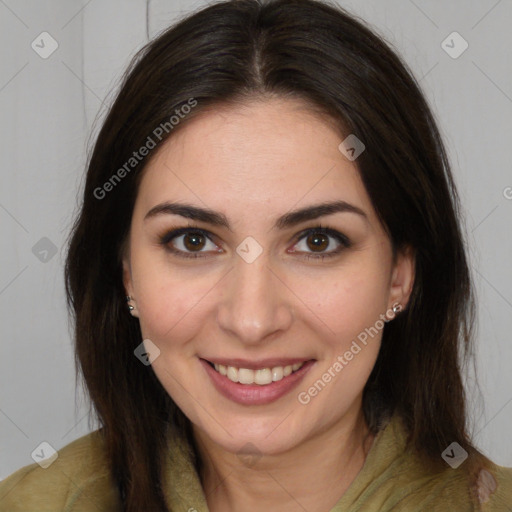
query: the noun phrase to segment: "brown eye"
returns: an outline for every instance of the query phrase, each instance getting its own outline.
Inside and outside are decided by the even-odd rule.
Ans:
[[[206,241],[204,236],[200,233],[196,232],[192,232],[185,234],[183,239],[183,243],[186,249],[190,251],[201,250],[204,246]]]
[[[325,250],[329,245],[329,237],[322,233],[314,233],[316,234],[311,234],[306,238],[306,242],[309,248],[316,252],[321,252]]]
[[[333,229],[319,226],[302,232],[292,252],[302,253],[302,256],[307,259],[321,259],[333,257],[339,254],[345,249],[351,247],[351,241],[343,234]]]
[[[201,230],[188,228],[180,228],[171,231],[160,237],[160,244],[165,247],[168,251],[178,256],[194,258],[201,257],[210,257],[212,252],[217,253],[222,251],[212,240],[210,236]]]

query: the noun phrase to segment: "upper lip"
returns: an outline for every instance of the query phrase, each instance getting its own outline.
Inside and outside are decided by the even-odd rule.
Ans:
[[[286,366],[306,362],[313,359],[311,358],[276,358],[278,357],[255,360],[250,360],[239,358],[219,358],[213,357],[211,358],[201,358],[207,361],[216,364],[220,364],[226,366],[231,366],[239,368],[253,369],[254,370],[266,368],[271,368],[279,366]]]

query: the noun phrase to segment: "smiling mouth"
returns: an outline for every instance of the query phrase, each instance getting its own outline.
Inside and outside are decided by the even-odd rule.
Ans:
[[[307,361],[285,366],[277,366],[270,368],[264,368],[256,370],[231,366],[227,366],[210,362],[205,360],[216,371],[230,380],[235,383],[250,385],[259,385],[263,386],[280,381],[292,374],[300,370]]]

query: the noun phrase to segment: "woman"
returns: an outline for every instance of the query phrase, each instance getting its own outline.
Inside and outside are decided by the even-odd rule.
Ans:
[[[495,465],[474,447],[468,434],[461,368],[472,344],[473,296],[459,220],[459,202],[443,144],[428,107],[413,77],[393,51],[367,28],[336,6],[311,0],[238,0],[212,4],[181,21],[149,44],[135,58],[101,130],[89,162],[82,207],[72,233],[66,267],[67,291],[74,318],[77,362],[103,428],[64,447],[45,470],[35,464],[19,470],[0,484],[0,510],[321,511],[511,510],[512,471]]]

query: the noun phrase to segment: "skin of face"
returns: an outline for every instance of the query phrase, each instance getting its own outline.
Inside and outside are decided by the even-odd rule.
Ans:
[[[144,339],[150,339],[161,352],[151,365],[162,385],[192,423],[197,440],[214,465],[223,460],[233,468],[244,465],[237,453],[249,442],[258,449],[261,467],[276,468],[297,462],[316,453],[333,453],[333,461],[348,441],[358,442],[364,430],[361,405],[363,389],[377,358],[383,329],[367,341],[349,362],[345,357],[360,333],[373,326],[397,302],[406,307],[414,277],[414,259],[410,252],[399,253],[394,264],[390,240],[379,223],[359,175],[357,160],[351,161],[337,149],[344,138],[334,125],[311,111],[300,100],[271,99],[215,108],[201,113],[175,132],[152,157],[144,171],[133,212],[128,247],[123,261],[125,289],[132,299]],[[216,390],[199,360],[219,357],[258,359],[273,357],[295,357],[317,361],[297,387],[271,404],[246,406],[229,400]],[[340,199],[365,211],[366,217],[350,212],[338,212],[282,229],[273,228],[275,219],[293,210]],[[314,244],[298,237],[304,230],[321,225],[336,230],[349,239],[351,245],[329,259],[308,259],[304,256],[317,254]],[[225,214],[232,230],[168,213],[144,218],[153,207],[165,202],[185,203]],[[169,252],[168,247],[188,251],[183,234],[163,245],[160,239],[173,229],[190,226],[212,234],[212,240],[203,237],[202,258],[184,258]],[[263,250],[256,259],[248,264],[236,250],[250,236]],[[306,404],[298,401],[298,394],[311,388],[331,367],[331,380]],[[325,237],[325,254],[342,245],[333,236]],[[332,370],[340,355],[346,363],[341,371]]]

